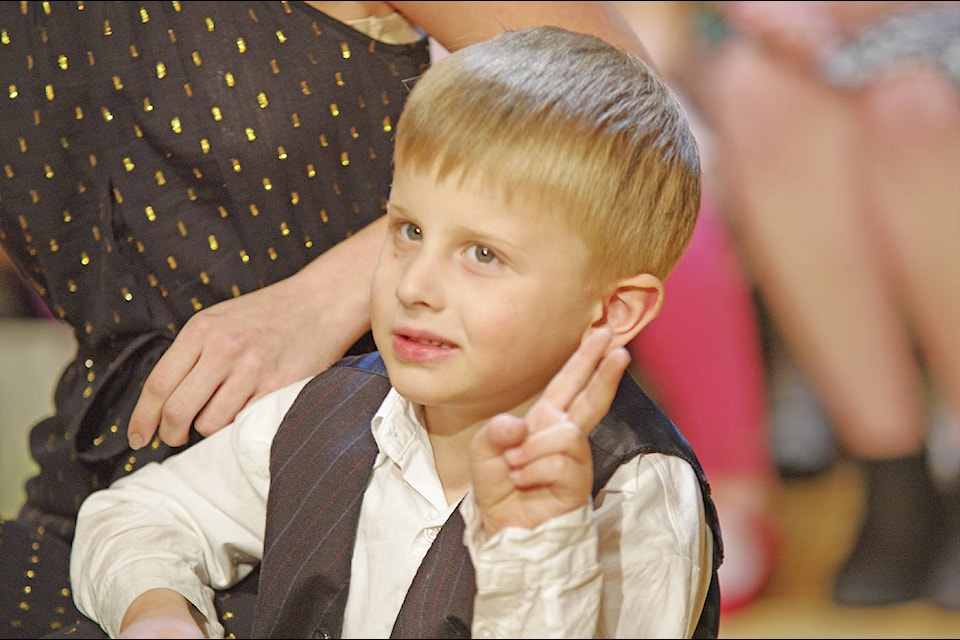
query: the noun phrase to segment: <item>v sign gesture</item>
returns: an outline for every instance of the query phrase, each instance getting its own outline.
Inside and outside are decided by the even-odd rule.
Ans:
[[[473,438],[470,467],[476,500],[481,512],[485,532],[488,537],[508,525],[532,529],[546,521],[582,506],[589,498],[593,480],[592,461],[588,436],[609,409],[622,375],[631,360],[623,347],[611,348],[611,333],[607,330],[595,330],[588,335],[523,418],[501,414],[488,421]]]

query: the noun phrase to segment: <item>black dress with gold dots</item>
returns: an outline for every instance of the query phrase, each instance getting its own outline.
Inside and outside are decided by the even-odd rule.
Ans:
[[[27,504],[17,518],[0,525],[0,637],[38,637],[72,625],[77,618],[68,582],[69,545],[79,504],[92,491],[172,451],[158,442],[135,453],[126,447],[126,425],[144,378],[192,313],[290,276],[326,250],[383,214],[390,184],[393,130],[412,80],[430,63],[427,39],[408,45],[385,45],[299,2],[4,2],[0,10],[0,242],[55,315],[74,329],[79,349],[55,388],[55,414],[32,428],[29,446],[41,472],[27,482]],[[219,604],[228,632],[243,633],[242,617],[226,593]],[[371,342],[361,341],[352,352],[373,348]]]

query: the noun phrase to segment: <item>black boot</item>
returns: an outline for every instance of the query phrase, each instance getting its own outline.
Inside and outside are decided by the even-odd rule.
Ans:
[[[927,583],[927,595],[933,603],[945,609],[960,610],[960,488],[942,492],[941,511],[945,517],[944,525],[941,529],[941,548],[934,557]]]
[[[861,461],[865,484],[865,511],[860,530],[850,553],[836,575],[833,588],[833,598],[839,604],[851,606],[882,606],[906,601],[925,595],[929,572],[939,545],[944,523],[937,490],[932,481],[924,455],[914,457],[875,461]]]

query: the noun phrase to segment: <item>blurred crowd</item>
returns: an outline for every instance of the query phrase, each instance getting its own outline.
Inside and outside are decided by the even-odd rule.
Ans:
[[[707,185],[700,220],[705,226],[720,221],[711,245],[693,243],[684,259],[698,265],[674,274],[666,290],[693,289],[701,305],[715,296],[724,253],[732,247],[740,274],[730,271],[720,314],[706,307],[686,311],[710,338],[689,355],[689,368],[729,372],[715,378],[714,393],[665,394],[665,405],[694,443],[716,488],[727,552],[721,580],[728,609],[751,602],[776,561],[775,536],[770,536],[770,496],[779,479],[823,473],[841,456],[857,465],[864,479],[865,511],[852,546],[833,580],[833,600],[845,606],[879,606],[923,598],[947,609],[960,607],[960,250],[960,2],[620,2],[663,74],[674,82],[699,125]],[[734,337],[751,335],[746,313],[733,312],[745,302],[731,281],[742,277],[751,291],[763,362],[762,427],[725,424],[720,396],[751,403],[743,388],[757,386],[755,367],[744,362],[755,346],[742,341],[735,355],[727,349]],[[743,515],[744,483],[759,509],[750,520]],[[695,425],[682,405],[697,403],[706,412]],[[662,374],[656,365],[643,372],[655,388]],[[777,472],[774,482],[764,482],[764,458]],[[726,491],[732,478],[742,490],[732,498]],[[760,452],[746,464],[741,450]],[[669,323],[669,293],[666,312],[657,322]]]

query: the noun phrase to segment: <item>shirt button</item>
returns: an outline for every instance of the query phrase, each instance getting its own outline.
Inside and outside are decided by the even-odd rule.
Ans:
[[[430,527],[425,530],[425,535],[428,541],[433,542],[437,536],[439,531],[439,527]]]

